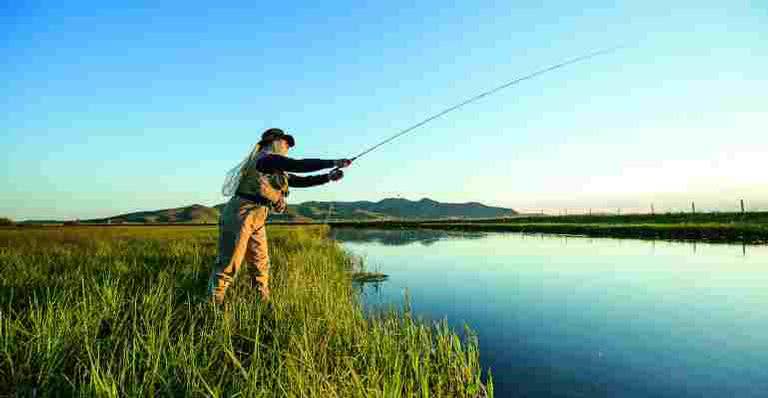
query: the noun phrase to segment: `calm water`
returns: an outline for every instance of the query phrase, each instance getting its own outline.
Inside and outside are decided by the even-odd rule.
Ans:
[[[721,245],[525,235],[506,233],[455,234],[438,231],[385,231],[337,229],[333,234],[349,251],[363,258],[368,270],[378,270],[390,275],[389,281],[363,287],[364,302],[369,309],[391,305],[402,306],[406,288],[415,314],[436,320],[445,319],[458,328],[466,321],[479,335],[482,365],[494,373],[496,396],[621,397],[768,397],[768,246]]]

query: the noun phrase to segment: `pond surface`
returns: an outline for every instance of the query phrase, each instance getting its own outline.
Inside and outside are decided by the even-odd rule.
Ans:
[[[348,251],[362,258],[367,270],[383,272],[391,277],[385,282],[363,286],[363,298],[367,310],[394,305],[402,309],[406,290],[414,314],[433,320],[447,319],[459,331],[465,322],[478,333],[483,369],[491,368],[497,397],[519,396],[562,397],[768,397],[768,246],[723,245],[499,233],[450,233],[442,231],[416,230],[389,231],[338,229],[332,232]]]

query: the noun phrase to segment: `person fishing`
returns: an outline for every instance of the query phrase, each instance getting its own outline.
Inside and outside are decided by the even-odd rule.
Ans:
[[[577,57],[533,72],[476,95],[443,110],[415,124],[400,131],[350,159],[327,160],[311,159],[296,160],[286,157],[288,150],[296,144],[294,138],[275,128],[265,130],[261,139],[247,157],[228,173],[222,192],[226,196],[232,196],[222,212],[219,224],[219,255],[209,282],[209,293],[217,303],[222,303],[227,288],[233,279],[244,258],[255,267],[253,282],[264,299],[269,299],[268,275],[269,269],[269,259],[267,251],[265,224],[269,211],[284,212],[287,206],[285,201],[289,187],[309,187],[340,180],[344,174],[340,169],[349,166],[353,161],[422,126],[490,95],[546,73],[605,54],[610,54],[624,46],[617,46]],[[304,177],[293,175],[286,172],[311,172],[328,168],[334,168],[330,173]]]
[[[277,128],[270,128],[263,133],[260,140],[244,160],[228,172],[222,191],[225,196],[232,196],[221,212],[219,223],[219,251],[216,263],[209,279],[208,294],[215,303],[222,304],[227,289],[234,279],[244,259],[251,267],[252,283],[264,301],[269,300],[269,259],[265,224],[270,210],[281,214],[287,210],[286,198],[289,193],[289,187],[304,188],[341,180],[345,173],[340,169],[350,166],[353,160],[347,159],[326,160],[318,159],[292,159],[286,155],[295,144],[294,137]],[[324,174],[301,176],[289,173],[309,173],[329,168],[334,170]]]

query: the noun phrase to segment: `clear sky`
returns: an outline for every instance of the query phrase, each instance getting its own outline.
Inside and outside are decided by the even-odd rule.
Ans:
[[[768,209],[768,4],[763,1],[706,1],[453,2],[411,1],[242,2],[238,5],[207,8],[196,2],[167,1],[115,6],[99,2],[4,2],[0,7],[0,143],[3,153],[0,175],[0,216],[19,219],[102,217],[131,211],[223,202],[220,189],[225,172],[237,163],[267,127],[282,127],[298,139],[292,157],[350,158],[394,133],[468,97],[535,70],[606,47],[627,44],[623,50],[538,77],[466,107],[402,137],[358,160],[342,182],[294,192],[290,200],[378,200],[385,197],[430,198],[446,202],[476,201],[522,209],[647,208],[652,201],[658,210],[687,208],[694,199],[699,209],[735,209],[741,197],[752,207]]]

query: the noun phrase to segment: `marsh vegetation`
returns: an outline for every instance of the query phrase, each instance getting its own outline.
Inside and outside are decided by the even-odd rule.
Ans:
[[[269,227],[274,297],[268,305],[260,302],[244,277],[238,278],[224,309],[212,306],[205,295],[205,285],[216,254],[216,227],[91,227],[0,229],[0,356],[0,396],[96,395],[103,396],[295,396],[350,397],[451,396],[466,397],[493,396],[492,380],[483,380],[476,336],[468,327],[458,334],[446,322],[430,323],[416,318],[405,308],[365,314],[352,284],[351,259],[336,243],[326,237],[328,227]]]

